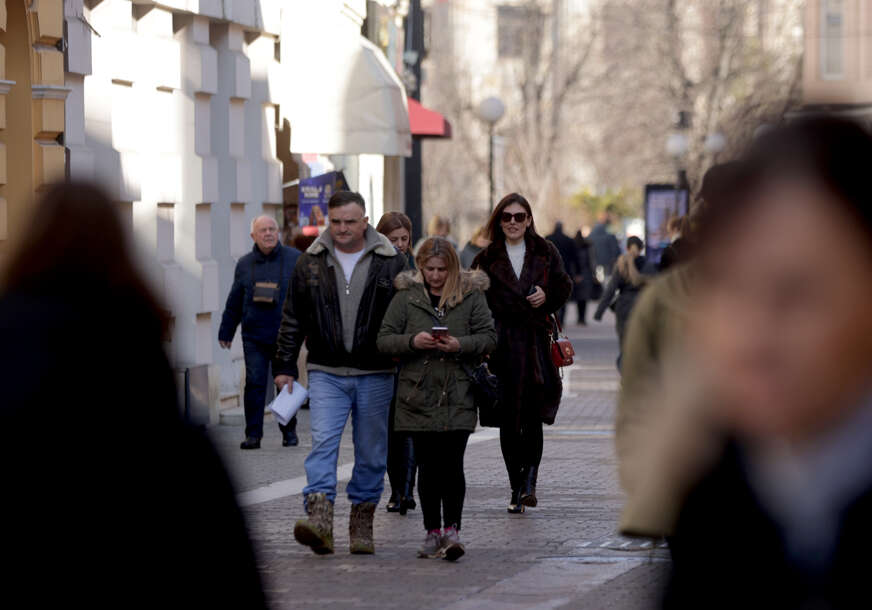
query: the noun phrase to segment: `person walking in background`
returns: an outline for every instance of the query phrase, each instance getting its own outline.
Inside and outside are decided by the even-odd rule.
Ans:
[[[670,243],[662,252],[659,264],[659,271],[665,271],[677,264],[683,262],[688,256],[687,236],[690,232],[690,219],[686,216],[674,216],[668,223],[667,228],[670,238]]]
[[[470,239],[464,247],[460,255],[460,261],[462,269],[470,269],[474,259],[482,250],[490,244],[486,234],[486,226],[482,225],[477,228]]]
[[[595,290],[596,280],[594,272],[594,264],[591,243],[584,238],[580,229],[574,237],[574,242],[578,256],[578,271],[574,278],[574,286],[573,297],[576,302],[578,310],[578,325],[587,326],[586,316],[588,300],[597,300],[602,294],[596,295]]]
[[[414,270],[414,258],[412,254],[412,226],[411,221],[408,216],[400,212],[386,212],[381,218],[376,226],[376,230],[387,237],[392,244],[402,255],[406,257],[407,263],[410,268]]]
[[[579,255],[574,240],[566,235],[563,230],[563,223],[559,221],[555,224],[554,231],[545,238],[554,244],[559,252],[566,272],[572,278],[579,276]],[[562,306],[556,315],[561,327],[564,325],[565,313],[566,307]]]
[[[415,460],[412,437],[404,432],[395,432],[393,424],[396,405],[396,393],[392,402],[389,424],[389,434],[387,468],[391,489],[391,494],[386,507],[388,512],[406,514],[409,509],[415,509],[414,491],[417,466]],[[407,258],[409,269],[415,269],[414,259],[411,253],[411,222],[407,215],[397,212],[386,212],[379,221],[376,230],[387,237],[398,251]]]
[[[597,279],[604,284],[612,274],[615,263],[621,254],[621,250],[617,239],[614,234],[609,231],[609,227],[617,222],[617,217],[614,206],[610,205],[599,217],[599,222],[595,225],[588,238],[593,247],[596,269],[602,269],[602,274],[598,273]]]
[[[562,385],[558,370],[551,358],[549,337],[554,327],[549,317],[563,307],[571,292],[573,282],[563,268],[561,257],[555,246],[536,233],[531,205],[523,196],[513,193],[503,198],[492,214],[487,226],[492,243],[476,257],[472,267],[485,271],[490,279],[490,286],[486,292],[487,300],[494,317],[498,339],[497,348],[490,358],[491,368],[500,380],[500,405],[503,415],[500,431],[501,448],[511,487],[511,496],[508,508],[509,513],[523,513],[526,506],[537,506],[536,483],[543,450],[543,424],[553,424],[560,404]]]
[[[472,394],[472,380],[467,372],[496,346],[496,333],[484,293],[490,282],[483,271],[461,271],[456,251],[446,239],[427,238],[417,254],[418,271],[408,271],[399,275],[395,282],[398,291],[386,313],[378,339],[379,351],[401,358],[394,428],[397,432],[412,434],[420,470],[419,489],[426,536],[418,557],[456,560],[466,552],[459,538],[465,490],[463,463],[468,436],[475,429],[477,416]],[[434,327],[446,328],[437,335]]]
[[[447,218],[437,215],[433,215],[427,225],[427,235],[419,240],[414,247],[414,253],[416,253],[425,240],[430,237],[442,237],[448,240],[456,250],[459,250],[459,246],[455,238],[451,236],[451,221]]]
[[[134,597],[137,606],[156,608],[171,602],[185,607],[267,608],[254,554],[230,481],[216,452],[202,432],[183,422],[174,375],[164,349],[168,323],[165,306],[157,300],[136,268],[125,222],[120,217],[118,205],[101,189],[83,182],[52,185],[34,208],[32,218],[17,234],[22,240],[5,253],[0,279],[0,425],[7,434],[0,448],[0,476],[9,498],[1,508],[3,549],[8,558],[3,576],[4,597],[11,606],[118,608]],[[49,564],[51,587],[46,581]],[[79,398],[83,408],[73,408]]]
[[[251,222],[252,251],[240,258],[236,265],[233,284],[227,299],[218,336],[220,347],[230,349],[237,326],[241,323],[246,376],[244,389],[245,439],[239,447],[244,450],[259,449],[263,435],[264,410],[271,378],[269,374],[270,363],[275,353],[275,343],[281,317],[282,308],[294,267],[300,254],[299,250],[280,244],[278,226],[274,218],[260,215]],[[286,426],[279,424],[283,437],[283,446],[298,446],[296,430],[297,421],[295,416]]]
[[[868,175],[868,160],[872,155],[872,137],[866,127],[842,119],[819,117],[789,123],[758,138],[747,160],[742,193],[727,209],[715,210],[703,220],[689,344],[694,378],[706,381],[700,394],[705,422],[720,433],[722,442],[706,444],[713,454],[685,497],[675,529],[678,539],[665,608],[735,608],[749,605],[747,592],[754,591],[752,606],[764,608],[850,608],[864,606],[868,587],[867,551],[872,540],[872,383],[872,321],[868,305],[872,298],[872,187]],[[676,463],[703,462],[701,455],[688,455]],[[711,539],[731,541],[714,549]]]
[[[605,289],[594,316],[594,320],[601,321],[606,309],[614,303],[614,307],[616,318],[616,329],[619,340],[619,347],[622,351],[626,326],[633,308],[639,295],[649,278],[644,272],[648,261],[643,254],[644,244],[640,238],[633,236],[627,240],[627,252],[619,257],[612,275]],[[618,359],[618,367],[620,370],[621,355]]]
[[[374,554],[373,528],[374,511],[383,491],[387,454],[389,409],[394,389],[396,367],[392,359],[379,353],[375,343],[382,319],[395,292],[393,282],[397,274],[406,268],[406,260],[386,238],[369,225],[362,196],[355,192],[337,191],[328,202],[328,228],[299,258],[285,302],[273,366],[276,387],[281,388],[298,377],[297,358],[304,341],[308,347],[309,397],[313,449],[305,461],[307,484],[303,491],[307,518],[297,521],[294,530],[295,539],[318,554],[333,553],[333,511],[337,482],[337,463],[342,432],[350,414],[354,429],[354,469],[346,490],[352,506],[349,524],[351,553]]]

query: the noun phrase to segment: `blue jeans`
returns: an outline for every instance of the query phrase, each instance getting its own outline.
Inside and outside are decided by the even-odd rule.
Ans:
[[[267,400],[271,400],[274,396],[270,386],[274,382],[270,371],[271,361],[275,352],[275,346],[243,338],[243,346],[246,374],[244,393],[244,409],[246,425],[245,432],[245,437],[263,438],[263,431],[264,413]],[[296,416],[286,427],[279,425],[284,435],[287,429],[296,429]]]
[[[337,483],[337,464],[342,433],[350,413],[352,418],[354,451],[354,468],[346,492],[353,505],[365,502],[378,503],[382,495],[386,468],[389,412],[394,388],[394,374],[373,374],[357,376],[339,376],[321,371],[309,371],[309,392],[312,445],[312,450],[305,462],[307,484],[303,494],[325,493],[331,502],[335,500]]]

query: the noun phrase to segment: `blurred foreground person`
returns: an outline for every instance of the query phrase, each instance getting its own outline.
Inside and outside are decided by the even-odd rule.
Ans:
[[[268,385],[272,383],[269,373],[271,361],[275,354],[277,333],[281,319],[282,307],[288,291],[288,286],[300,251],[278,243],[279,229],[274,217],[264,215],[253,219],[251,225],[252,251],[241,257],[236,264],[233,283],[226,302],[219,331],[219,344],[224,349],[230,350],[237,326],[241,323],[245,368],[244,411],[246,423],[244,440],[239,447],[244,450],[260,449],[263,432],[264,412],[268,395]],[[283,436],[283,446],[298,446],[298,438],[296,432],[297,420],[296,416],[286,425],[278,424]]]
[[[500,444],[511,488],[508,512],[517,514],[525,512],[525,506],[537,507],[536,485],[543,449],[543,424],[554,424],[562,394],[562,384],[559,372],[551,357],[549,337],[553,327],[551,316],[563,307],[571,292],[572,284],[556,247],[536,232],[531,205],[522,195],[513,193],[502,198],[487,224],[492,243],[476,257],[473,267],[485,271],[491,281],[486,296],[495,321],[498,338],[497,348],[490,358],[491,369],[500,380],[500,406],[503,420],[500,427]]]
[[[396,390],[391,406],[387,463],[388,476],[391,487],[391,494],[386,507],[387,512],[404,514],[417,507],[414,497],[415,480],[417,468],[414,455],[414,447],[411,434],[394,431],[394,417],[396,406]],[[400,254],[406,256],[410,270],[415,268],[414,258],[411,253],[412,229],[411,221],[407,215],[399,212],[386,212],[379,221],[376,230],[388,238]]]
[[[594,316],[595,321],[601,321],[606,309],[613,306],[616,317],[616,330],[619,341],[619,350],[622,354],[625,331],[627,323],[640,293],[650,278],[645,274],[647,261],[646,257],[642,253],[645,245],[640,238],[633,236],[627,240],[627,252],[621,255],[616,262],[613,273],[605,289]],[[621,356],[619,354],[618,367],[620,369]]]
[[[621,369],[622,375],[615,424],[616,444],[621,484],[627,494],[619,529],[623,534],[658,538],[673,534],[676,516],[682,494],[690,480],[698,474],[699,448],[711,444],[704,413],[707,396],[699,392],[689,373],[693,364],[687,362],[690,349],[687,330],[694,303],[691,291],[698,273],[693,254],[698,245],[693,223],[687,222],[683,228],[684,254],[669,271],[653,279],[639,297],[626,328]],[[703,178],[696,215],[702,210],[731,206],[743,178],[742,163],[733,161],[711,167]],[[671,537],[670,548],[675,548],[675,538]],[[661,450],[661,442],[668,451]]]
[[[29,600],[26,606],[113,608],[134,604],[146,607],[166,606],[264,608],[265,602],[244,523],[222,465],[207,439],[181,421],[173,375],[161,344],[166,319],[162,309],[134,268],[124,227],[113,204],[100,189],[81,184],[63,184],[48,189],[18,247],[9,253],[0,282],[0,373],[2,429],[8,432],[0,448],[0,465],[6,497],[2,510],[3,548],[8,560],[2,576],[5,599]]]
[[[452,245],[444,238],[427,238],[417,254],[418,271],[405,271],[394,281],[398,291],[384,317],[378,340],[379,351],[401,358],[394,427],[397,433],[412,434],[419,468],[419,491],[426,533],[425,541],[417,556],[423,558],[441,558],[453,561],[466,553],[459,536],[465,491],[464,454],[470,433],[474,431],[477,417],[469,371],[496,346],[496,335],[490,311],[483,291],[488,287],[488,276],[481,271],[461,271],[457,254]],[[435,327],[444,327],[441,334],[436,335]]]
[[[709,469],[687,495],[677,523],[673,573],[666,600],[666,607],[848,608],[866,606],[869,548],[872,541],[872,316],[868,315],[872,294],[872,186],[868,174],[872,138],[862,127],[842,120],[817,117],[778,129],[760,138],[750,156],[743,194],[729,209],[715,210],[705,222],[690,330],[698,374],[704,382],[711,420],[726,440]]]

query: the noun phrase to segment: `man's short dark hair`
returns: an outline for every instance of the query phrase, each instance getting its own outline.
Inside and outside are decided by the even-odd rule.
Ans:
[[[344,206],[350,203],[355,203],[361,207],[366,214],[366,207],[364,199],[359,193],[351,191],[341,190],[334,193],[328,202],[328,209],[332,209]]]

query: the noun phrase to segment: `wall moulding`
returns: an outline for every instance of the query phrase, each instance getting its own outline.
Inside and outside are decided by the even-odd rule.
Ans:
[[[35,101],[39,99],[58,100],[65,101],[72,90],[72,88],[58,85],[32,85],[32,97]]]

